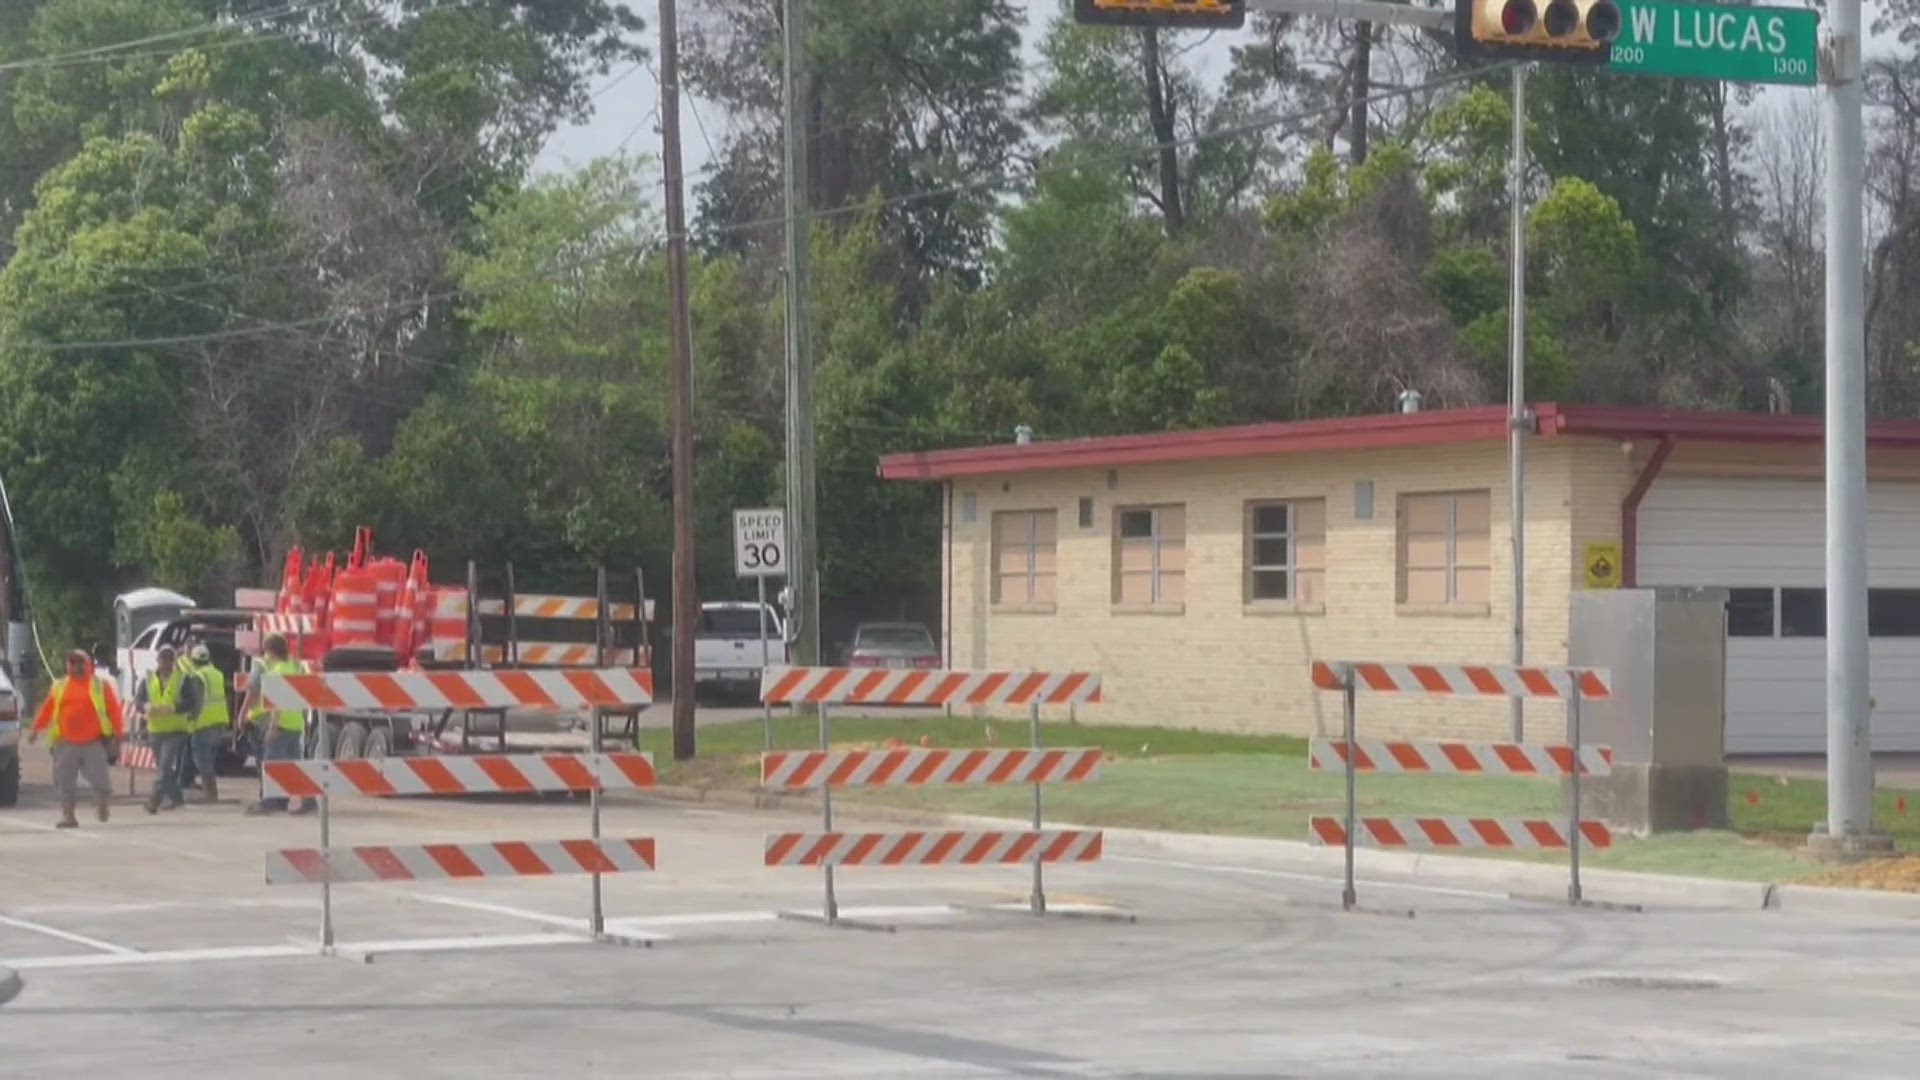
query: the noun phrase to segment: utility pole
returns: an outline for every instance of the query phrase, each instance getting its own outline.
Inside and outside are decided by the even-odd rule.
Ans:
[[[808,214],[806,24],[803,0],[784,0],[785,212],[786,278],[785,283],[787,540],[791,602],[789,625],[794,637],[794,661],[802,666],[821,663],[821,629],[819,596],[813,376],[810,343],[810,226]]]
[[[675,760],[689,760],[696,754],[696,716],[695,645],[698,610],[696,590],[693,514],[693,388],[692,347],[687,278],[686,220],[680,131],[676,0],[659,0],[661,115],[667,239],[667,267],[670,298],[672,387],[671,444],[673,519],[672,579],[673,599],[672,751]]]
[[[1825,427],[1826,590],[1828,813],[1825,829],[1809,839],[1812,846],[1841,856],[1891,848],[1885,837],[1872,833],[1873,768],[1867,695],[1869,672],[1867,610],[1864,271],[1863,223],[1864,167],[1861,0],[1833,0],[1827,11],[1828,36],[1825,53],[1827,140]]]
[[[1525,451],[1530,419],[1526,401],[1525,372],[1525,234],[1526,200],[1525,89],[1527,65],[1514,64],[1511,79],[1511,144],[1509,170],[1511,213],[1510,266],[1509,405],[1509,461],[1511,565],[1511,660],[1517,667],[1525,662]],[[1524,742],[1525,718],[1522,697],[1509,698],[1511,740]]]

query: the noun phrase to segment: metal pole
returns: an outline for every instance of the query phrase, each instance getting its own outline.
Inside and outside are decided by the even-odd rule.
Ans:
[[[762,674],[770,660],[767,644],[766,593],[766,579],[763,575],[756,577],[758,602],[759,643]],[[763,749],[770,751],[773,747],[773,727],[771,706],[762,693],[763,732]]]
[[[330,746],[326,746],[328,739],[328,729],[323,715],[319,719],[319,740],[322,745],[322,780],[319,798],[319,814],[320,844],[325,876],[322,883],[321,949],[323,953],[331,953],[335,946],[331,888],[333,872],[330,847],[330,795],[332,772],[330,760]]]
[[[804,666],[821,663],[820,614],[817,563],[817,531],[813,375],[810,342],[810,299],[807,137],[808,86],[806,56],[805,0],[784,0],[785,216],[786,429],[788,582],[794,608],[788,618],[796,620],[793,663]]]
[[[1356,776],[1355,765],[1356,715],[1356,691],[1351,669],[1343,673],[1343,687],[1342,691],[1344,755],[1345,817],[1344,880],[1342,896],[1343,910],[1352,910],[1357,900],[1355,885]]]
[[[676,0],[659,0],[660,100],[668,281],[671,305],[672,391],[671,417],[673,517],[672,583],[673,599],[673,694],[671,732],[673,760],[689,760],[696,754],[695,628],[698,616],[694,559],[693,372],[687,274],[687,241],[680,131]]]
[[[601,798],[602,794],[601,775],[601,760],[596,732],[595,748],[591,758],[592,784],[590,788],[590,833],[598,857],[605,857],[599,854],[602,831]],[[591,898],[590,933],[596,940],[604,935],[602,875],[596,870],[591,876]]]
[[[1833,843],[1858,844],[1872,833],[1873,774],[1867,701],[1869,672],[1867,628],[1864,258],[1863,223],[1864,159],[1861,0],[1832,0],[1827,15],[1830,74],[1825,96],[1828,126],[1826,245],[1825,453],[1828,815],[1825,834]]]
[[[830,863],[823,867],[824,879],[824,920],[831,925],[838,920],[838,910],[835,892],[834,869]],[[830,782],[822,782],[823,832],[833,832],[833,815]],[[824,702],[819,705],[819,745],[823,751],[830,748],[829,715],[830,707]]]
[[[1581,692],[1578,672],[1571,672],[1572,690],[1568,705],[1568,723],[1571,761],[1571,777],[1569,787],[1569,868],[1570,874],[1568,895],[1569,905],[1579,905],[1582,900],[1580,873],[1582,802],[1581,788],[1582,774]]]
[[[1511,218],[1510,259],[1509,420],[1509,469],[1511,557],[1511,661],[1517,666],[1524,663],[1525,593],[1525,443],[1528,420],[1525,383],[1525,162],[1525,94],[1526,64],[1515,64],[1512,71],[1510,186]],[[1513,742],[1524,741],[1524,700],[1517,695],[1510,699],[1510,728]]]
[[[1046,912],[1046,900],[1044,891],[1043,866],[1039,854],[1044,848],[1036,842],[1033,869],[1033,882],[1030,905],[1033,914],[1043,916]],[[1030,747],[1037,753],[1041,747],[1040,726],[1040,704],[1036,701],[1030,704]],[[1033,785],[1033,829],[1037,834],[1043,828],[1043,805],[1042,784],[1037,781]]]

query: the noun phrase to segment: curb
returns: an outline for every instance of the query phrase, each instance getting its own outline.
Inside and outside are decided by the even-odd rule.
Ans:
[[[1589,899],[1612,903],[1726,907],[1751,911],[1774,910],[1806,914],[1920,919],[1920,893],[1911,893],[1692,877],[1583,867],[1582,883]],[[1359,848],[1356,852],[1356,872],[1405,876],[1442,886],[1499,890],[1520,898],[1557,900],[1564,896],[1568,874],[1562,865]],[[1130,851],[1179,857],[1252,862],[1290,871],[1323,875],[1336,885],[1343,868],[1343,850],[1283,839],[1183,833],[1109,827],[1101,829],[1109,840]],[[821,803],[813,793],[783,793],[731,787],[668,784],[647,789],[646,797],[666,802],[750,810],[817,811]],[[1025,820],[894,807],[851,800],[836,804],[850,814],[870,820],[910,825],[1006,829],[1028,827]],[[1092,828],[1067,822],[1049,822],[1064,828]]]

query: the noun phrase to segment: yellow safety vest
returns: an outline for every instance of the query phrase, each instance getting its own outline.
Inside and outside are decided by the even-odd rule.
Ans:
[[[195,732],[208,729],[229,727],[231,720],[224,676],[216,666],[210,662],[204,665],[195,664],[188,670],[191,676],[199,678],[203,687],[203,701],[200,713],[190,722],[190,729]]]
[[[163,683],[157,672],[149,676],[147,682],[147,728],[150,735],[186,734],[189,729],[187,718],[178,711],[178,698],[186,673],[176,662],[172,677]]]
[[[117,735],[109,716],[106,705],[103,684],[96,678],[89,678],[89,695],[94,708],[102,739],[110,739]],[[62,677],[56,684],[53,691],[54,697],[53,713],[49,725],[49,745],[61,742],[60,720],[64,710],[65,695],[73,680],[69,677]]]
[[[304,673],[304,665],[297,661],[289,659],[284,661],[267,660],[262,662],[264,673],[271,675],[296,675]],[[283,731],[304,732],[305,728],[304,714],[299,711],[279,711],[274,714],[276,726]],[[268,713],[263,692],[251,712],[250,717],[258,717]]]

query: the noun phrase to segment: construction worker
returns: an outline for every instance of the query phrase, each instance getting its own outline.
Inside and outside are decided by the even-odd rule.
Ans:
[[[188,675],[201,683],[201,707],[190,723],[190,760],[198,776],[203,794],[196,802],[211,804],[218,801],[217,766],[219,754],[226,741],[232,724],[224,675],[212,662],[209,646],[200,642],[191,650],[187,667]]]
[[[67,655],[65,676],[54,683],[36,714],[27,742],[36,743],[43,732],[49,732],[55,784],[61,800],[62,815],[56,827],[73,829],[79,825],[75,814],[79,779],[84,776],[96,799],[98,821],[109,821],[111,793],[109,771],[115,741],[125,733],[121,705],[111,684],[95,677],[92,660],[84,651],[76,650]]]
[[[290,658],[286,637],[278,633],[267,636],[264,645],[265,656],[253,665],[242,706],[242,714],[252,721],[260,739],[260,759],[262,763],[274,760],[296,760],[301,757],[305,726],[304,713],[297,711],[268,711],[262,698],[262,687],[265,676],[299,674],[304,672],[304,665]],[[276,813],[288,810],[287,798],[266,798],[263,792],[263,797],[245,811],[250,815]],[[296,814],[311,813],[318,807],[314,799],[304,799],[292,812]]]
[[[189,674],[178,661],[174,646],[164,645],[157,650],[157,667],[155,672],[139,682],[135,690],[135,710],[144,722],[155,759],[156,773],[145,808],[149,814],[156,814],[164,804],[169,810],[184,805],[183,780],[190,748],[190,727],[202,709],[203,689],[200,679]]]

